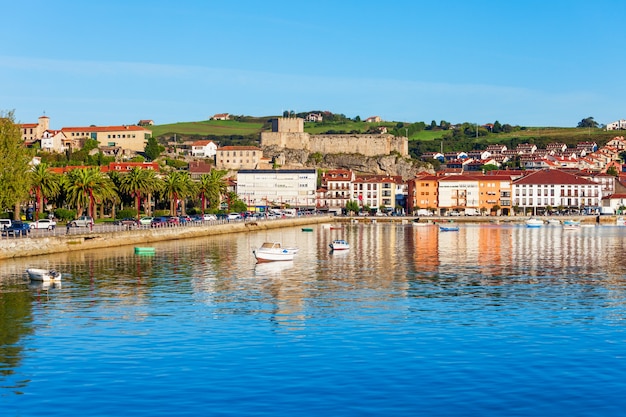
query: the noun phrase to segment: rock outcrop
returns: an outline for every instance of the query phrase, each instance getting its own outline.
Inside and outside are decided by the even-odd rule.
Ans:
[[[432,165],[421,161],[417,161],[407,157],[403,157],[397,154],[374,156],[368,156],[346,153],[322,155],[318,153],[310,153],[306,150],[272,147],[263,147],[263,155],[274,160],[276,164],[283,167],[300,168],[341,169],[348,169],[360,174],[369,174],[399,176],[406,180],[414,177],[420,173],[435,173]]]

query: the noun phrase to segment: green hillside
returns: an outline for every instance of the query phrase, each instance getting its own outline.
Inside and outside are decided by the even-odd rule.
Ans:
[[[516,127],[510,132],[494,134],[479,126],[479,138],[474,137],[471,132],[459,135],[458,131],[436,129],[428,130],[414,127],[422,123],[411,124],[399,122],[369,123],[347,119],[337,121],[317,123],[305,123],[305,132],[312,134],[360,134],[372,132],[378,127],[383,126],[387,128],[389,133],[400,135],[409,134],[410,146],[413,155],[418,155],[428,151],[438,150],[443,140],[443,147],[448,151],[452,150],[483,149],[490,144],[498,143],[512,147],[520,143],[534,143],[541,147],[552,142],[560,142],[571,146],[584,141],[593,141],[601,145],[619,134],[596,128]],[[220,141],[221,145],[236,144],[240,141],[251,143],[259,140],[261,132],[271,130],[271,119],[278,116],[255,117],[243,116],[232,116],[233,120],[222,121],[216,120],[177,123],[151,126],[153,136],[162,139],[168,139],[176,135],[180,141],[189,138],[207,138]]]

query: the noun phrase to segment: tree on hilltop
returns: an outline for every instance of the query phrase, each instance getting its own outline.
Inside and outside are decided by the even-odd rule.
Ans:
[[[593,117],[588,117],[583,119],[578,123],[577,127],[580,128],[597,128],[599,124],[595,121]]]

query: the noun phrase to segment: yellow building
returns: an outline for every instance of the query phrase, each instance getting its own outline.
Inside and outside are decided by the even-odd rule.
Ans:
[[[215,157],[217,169],[237,170],[244,169],[258,169],[262,156],[262,151],[260,148],[252,146],[225,146],[216,149],[216,155]]]
[[[107,146],[120,147],[125,150],[130,150],[138,152],[144,151],[147,141],[152,135],[151,131],[141,126],[131,125],[124,125],[120,126],[100,126],[78,127],[65,127],[61,129],[67,140],[75,143],[82,142],[87,139],[97,140],[100,146]]]

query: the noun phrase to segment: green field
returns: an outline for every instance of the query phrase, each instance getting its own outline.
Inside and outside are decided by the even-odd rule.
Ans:
[[[224,121],[212,120],[193,122],[187,122],[159,125],[149,127],[155,137],[163,137],[177,135],[182,136],[198,136],[202,137],[219,136],[227,137],[236,135],[260,137],[260,132],[270,130],[269,121],[273,116],[265,117],[238,117],[238,120],[230,120]],[[560,142],[569,144],[586,141],[594,141],[602,144],[619,134],[599,129],[573,128],[537,127],[525,127],[510,133],[490,134],[486,136],[481,135],[478,141],[484,143],[491,143],[508,142],[512,140],[519,142],[543,142],[547,141]],[[367,123],[363,121],[357,122],[351,120],[332,123],[305,123],[305,132],[312,134],[322,134],[330,131],[334,133],[364,133],[375,126],[386,126],[390,131],[396,127],[396,122]],[[411,141],[430,142],[440,139],[450,131],[442,130],[423,130],[412,133],[409,138]],[[404,129],[400,128],[401,134]]]
[[[209,121],[189,122],[183,122],[171,124],[155,125],[149,127],[154,137],[169,136],[176,134],[183,136],[219,136],[242,135],[260,134],[265,124],[261,121],[255,122],[244,122],[233,120],[207,120]]]

